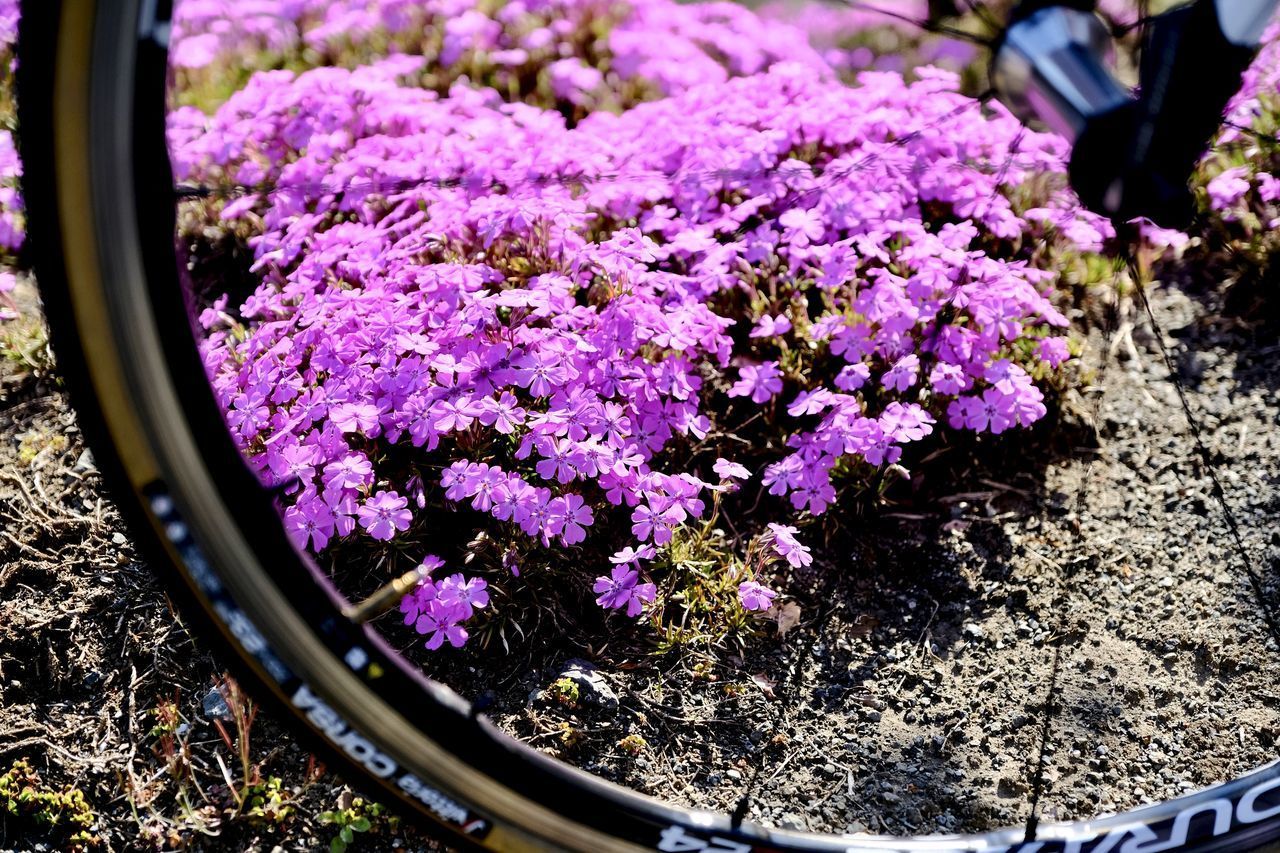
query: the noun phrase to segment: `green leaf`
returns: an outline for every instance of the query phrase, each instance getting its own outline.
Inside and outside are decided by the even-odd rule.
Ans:
[[[367,832],[371,827],[371,823],[367,817],[362,816],[358,817],[349,824],[349,828],[356,832]]]
[[[330,847],[330,853],[345,853],[348,844],[340,838],[342,837],[335,837],[331,840]]]
[[[345,844],[349,844],[353,842],[354,838],[351,828],[349,826],[345,826],[340,830],[339,837]]]
[[[320,812],[317,818],[321,823],[327,824],[336,822],[339,816],[334,812],[330,811]]]

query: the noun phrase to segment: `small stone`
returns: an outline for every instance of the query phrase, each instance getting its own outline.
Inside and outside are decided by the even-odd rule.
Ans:
[[[73,467],[73,471],[80,473],[97,473],[97,467],[92,453],[89,449],[85,449],[79,456],[76,463]]]
[[[729,769],[725,774],[730,780],[737,781],[741,781],[743,777],[741,772],[735,769]]]
[[[207,693],[202,701],[202,710],[205,718],[227,721],[232,720],[232,715],[224,697],[218,689],[214,688]]]
[[[610,710],[617,708],[619,701],[615,692],[595,666],[587,661],[579,659],[566,660],[564,667],[555,680],[568,679],[577,684],[581,700]]]

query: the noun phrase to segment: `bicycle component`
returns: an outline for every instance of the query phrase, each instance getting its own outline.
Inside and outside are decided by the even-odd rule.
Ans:
[[[1137,96],[1127,95],[1108,69],[1106,29],[1090,10],[1095,3],[1024,3],[993,59],[992,76],[1003,99],[1020,116],[1037,118],[1074,141],[1070,172],[1073,186],[1087,206],[1121,224],[1141,216],[1168,227],[1186,227],[1195,212],[1188,181],[1219,125],[1228,102],[1238,89],[1244,72],[1257,53],[1264,27],[1280,3],[1275,0],[1201,0],[1152,18],[1148,23]]]
[[[1075,141],[1092,122],[1130,102],[1131,96],[1108,70],[1113,41],[1101,19],[1094,13],[1064,6],[1051,6],[1024,15],[1010,27],[993,60],[992,80],[1003,101],[1024,121],[1038,119],[1069,140]]]

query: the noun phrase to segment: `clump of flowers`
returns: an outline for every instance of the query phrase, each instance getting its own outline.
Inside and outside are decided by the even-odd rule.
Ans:
[[[16,149],[12,133],[7,130],[0,130],[0,250],[12,256],[17,254],[25,242],[25,208],[20,188],[22,165]]]
[[[509,100],[533,103],[578,115],[597,109],[617,110],[653,97],[677,93],[692,85],[756,73],[783,59],[821,67],[822,61],[799,30],[763,19],[733,2],[684,4],[670,0],[645,0],[635,3],[606,0],[523,0],[494,4],[455,0],[263,0],[247,8],[233,0],[185,0],[175,7],[171,60],[178,78],[177,95],[182,104],[212,107],[243,86],[252,71],[281,67],[298,70],[320,66],[358,67],[397,53],[424,57],[413,81],[443,94],[459,81],[491,88]]]
[[[951,36],[940,36],[929,32],[930,3],[925,0],[881,0],[867,5],[851,4],[846,5],[772,0],[757,9],[760,16],[801,29],[825,62],[846,79],[854,80],[859,72],[870,70],[892,71],[910,75],[916,67],[935,66],[961,74],[967,92],[979,91],[978,81],[985,79],[984,54],[976,43]],[[984,4],[984,14],[973,13],[962,4],[957,4],[956,15],[946,21],[949,26],[961,32],[969,30],[976,40],[989,36],[990,22],[1006,12]]]
[[[16,123],[16,113],[14,75],[16,68],[16,47],[18,31],[19,7],[17,0],[0,0],[0,127],[0,191],[0,252],[13,259],[25,243],[25,208],[20,189],[22,167],[12,130]]]
[[[1208,156],[1203,160],[1198,177],[1200,215],[1188,235],[1197,238],[1188,248],[1190,258],[1208,281],[1243,285],[1232,289],[1228,306],[1242,313],[1266,315],[1272,272],[1280,258],[1280,238],[1276,237],[1280,220],[1280,124],[1280,24],[1273,24],[1264,35],[1264,48],[1244,78],[1244,86],[1229,107],[1223,129]]]
[[[232,431],[260,476],[284,495],[286,527],[299,546],[320,553],[341,543],[412,551],[420,541],[480,532],[504,547],[492,565],[472,565],[495,582],[537,584],[540,564],[587,588],[601,608],[633,617],[662,610],[665,585],[694,541],[732,574],[734,542],[706,535],[724,498],[749,489],[763,517],[741,519],[789,570],[812,563],[800,528],[942,429],[997,433],[1036,424],[1070,354],[1063,317],[1053,305],[1057,269],[1112,236],[1108,224],[1079,209],[1065,187],[1065,142],[1024,129],[1005,111],[960,94],[956,74],[924,68],[909,82],[894,72],[867,72],[850,87],[815,53],[770,37],[770,26],[739,7],[645,0],[604,31],[611,64],[603,71],[575,54],[541,65],[560,100],[601,86],[615,94],[552,110],[451,73],[471,60],[421,50],[359,65],[256,73],[210,117],[189,108],[172,114],[169,139],[180,180],[244,190],[208,206],[208,214],[249,241],[258,286],[246,299],[214,298],[203,313],[204,359]],[[490,601],[450,591],[474,580],[425,580],[404,602],[404,617],[436,648],[466,643],[464,623]],[[595,108],[637,81],[667,97],[616,112]],[[758,579],[735,582],[742,609],[767,610],[777,593]],[[453,82],[439,91],[421,82],[439,74]],[[696,20],[684,42],[663,37]],[[562,38],[582,22],[565,12]],[[318,39],[306,13],[301,38]],[[435,7],[401,3],[405,16]],[[703,62],[682,46],[700,40]]]
[[[400,608],[405,625],[412,626],[418,634],[427,636],[426,647],[431,650],[438,650],[447,642],[455,648],[465,645],[469,635],[462,623],[470,619],[475,612],[488,606],[490,601],[486,580],[479,578],[467,578],[458,572],[440,580],[432,579],[431,573],[443,567],[444,561],[433,555],[428,555],[419,569],[425,577],[401,602]]]

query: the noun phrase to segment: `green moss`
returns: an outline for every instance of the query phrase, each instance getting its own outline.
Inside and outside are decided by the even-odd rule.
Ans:
[[[580,690],[577,682],[568,677],[561,677],[551,684],[547,691],[548,698],[566,707],[575,708],[580,704]]]
[[[649,748],[647,742],[643,737],[638,734],[631,734],[618,741],[617,746],[625,753],[632,756],[637,756],[644,752]]]
[[[343,853],[355,840],[356,833],[376,832],[384,823],[387,830],[394,832],[398,827],[399,819],[388,814],[384,806],[356,797],[350,799],[349,805],[333,811],[322,812],[318,817],[320,823],[338,827],[338,835],[331,839],[330,846],[331,853]]]
[[[27,761],[19,760],[4,774],[0,776],[0,808],[7,821],[15,822],[33,840],[38,836],[71,851],[80,851],[99,847],[102,841],[92,833],[96,818],[83,792],[73,786],[58,790],[47,787]]]

